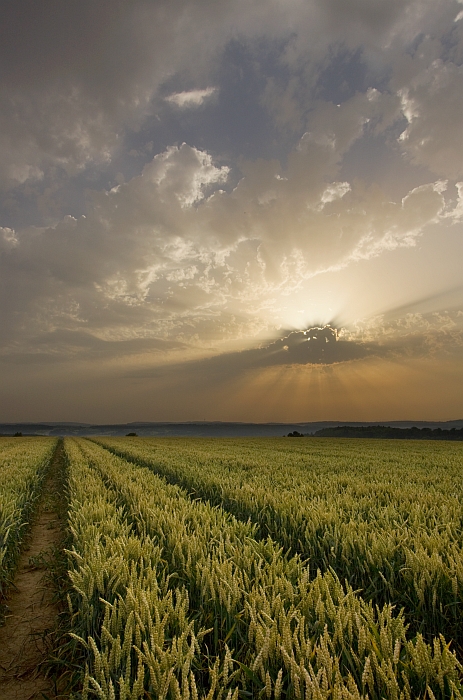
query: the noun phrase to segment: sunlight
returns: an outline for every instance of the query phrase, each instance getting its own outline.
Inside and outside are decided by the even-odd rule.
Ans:
[[[306,280],[295,290],[290,293],[281,293],[275,297],[273,306],[268,311],[268,316],[274,323],[287,330],[304,330],[314,327],[323,327],[328,325],[339,328],[353,322],[362,310],[361,306],[362,292],[358,289],[355,299],[351,298],[350,287],[339,280],[337,275],[327,271],[326,273]]]

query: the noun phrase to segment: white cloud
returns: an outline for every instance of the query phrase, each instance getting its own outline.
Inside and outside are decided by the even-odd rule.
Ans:
[[[454,204],[453,208],[451,208],[452,204],[444,216],[450,219],[455,223],[459,223],[463,221],[463,182],[458,182],[454,184],[457,191],[457,198]]]
[[[15,248],[19,243],[18,239],[14,230],[10,228],[6,227],[0,227],[0,232],[4,245],[8,248]]]
[[[186,91],[178,93],[174,93],[164,99],[165,100],[181,108],[197,107],[203,104],[208,99],[217,94],[219,88],[213,87],[209,87],[205,89]]]
[[[333,182],[326,188],[321,197],[321,203],[323,206],[328,203],[334,201],[343,197],[351,190],[351,185],[347,182]]]
[[[210,155],[183,144],[180,148],[176,147],[170,147],[162,154],[156,155],[151,164],[144,169],[144,177],[150,179],[157,184],[161,198],[169,202],[174,198],[178,200],[182,207],[188,207],[201,200],[209,187],[226,181],[230,170],[226,165],[218,168],[214,165]]]

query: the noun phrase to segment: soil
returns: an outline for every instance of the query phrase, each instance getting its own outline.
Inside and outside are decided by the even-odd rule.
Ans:
[[[54,682],[45,675],[44,666],[50,651],[53,633],[56,628],[59,610],[55,598],[56,591],[50,577],[50,573],[56,552],[62,540],[62,525],[59,515],[59,486],[58,471],[62,462],[62,441],[60,441],[46,476],[34,518],[21,555],[14,580],[6,599],[7,609],[4,626],[0,628],[0,700],[26,700],[64,697],[57,694]]]

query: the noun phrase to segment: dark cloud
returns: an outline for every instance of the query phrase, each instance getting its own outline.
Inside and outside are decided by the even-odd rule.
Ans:
[[[359,327],[355,330],[338,329],[330,325],[312,327],[303,331],[292,331],[273,341],[259,347],[238,352],[220,354],[209,358],[149,369],[135,370],[126,376],[133,378],[152,378],[184,381],[195,384],[218,384],[256,373],[267,368],[305,366],[326,367],[370,359],[401,361],[442,357],[463,358],[463,311],[458,311],[453,314],[407,315],[393,322],[384,323],[382,319],[373,320],[363,328]]]
[[[304,331],[295,331],[265,346],[237,353],[222,355],[204,361],[204,367],[207,371],[217,369],[227,371],[234,369],[240,371],[252,370],[279,365],[331,365],[365,359],[371,357],[386,359],[428,356],[437,350],[448,349],[463,351],[463,331],[457,328],[453,334],[445,330],[429,329],[415,329],[409,322],[408,333],[399,333],[382,336],[380,330],[376,329],[376,339],[356,337],[328,326],[311,328]],[[397,324],[396,331],[401,327]]]
[[[122,357],[127,358],[137,355],[148,355],[159,358],[174,351],[185,350],[187,346],[182,342],[168,341],[157,338],[137,338],[112,340],[97,337],[90,333],[60,329],[46,334],[40,334],[34,338],[33,349],[28,352],[20,349],[10,348],[8,352],[0,355],[0,362],[16,364],[31,364],[38,363],[84,361],[101,359],[106,360],[111,360]]]
[[[325,365],[365,358],[373,349],[368,345],[339,339],[337,329],[328,326],[311,328],[304,331],[294,331],[266,346],[257,349],[240,352],[239,362],[244,367],[256,368],[277,365],[310,364]]]
[[[163,376],[174,375],[196,377],[212,382],[230,379],[251,372],[255,372],[270,367],[300,365],[330,365],[362,359],[379,353],[378,344],[339,339],[337,329],[328,325],[321,327],[315,327],[302,331],[294,331],[258,348],[222,354],[209,358],[151,370],[136,370],[129,376]]]

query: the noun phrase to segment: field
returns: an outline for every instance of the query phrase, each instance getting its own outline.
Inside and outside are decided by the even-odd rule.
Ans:
[[[463,539],[463,445],[443,442],[339,439],[145,439],[137,438],[65,439],[62,461],[66,548],[56,589],[66,600],[49,672],[72,679],[71,698],[136,700],[144,698],[175,700],[259,698],[318,699],[463,698]],[[11,582],[22,536],[57,441],[49,438],[17,438],[0,440],[0,552],[3,590]]]

